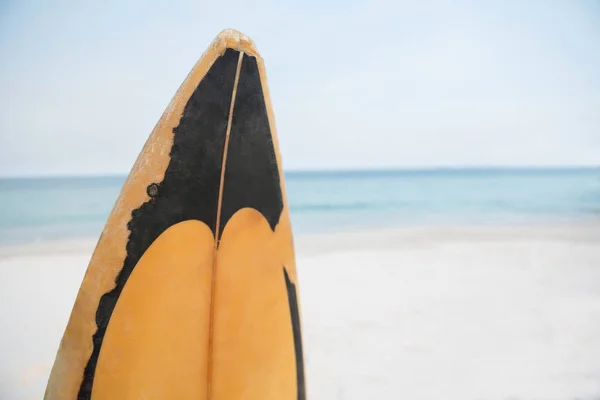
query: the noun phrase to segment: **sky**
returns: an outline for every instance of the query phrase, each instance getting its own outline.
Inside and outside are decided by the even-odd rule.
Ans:
[[[0,0],[0,176],[116,174],[128,173],[146,139],[182,81],[216,35],[224,28],[236,28],[252,37],[265,61],[285,170],[494,166],[600,166],[600,1],[386,1],[371,0],[282,2],[254,1],[66,1]]]

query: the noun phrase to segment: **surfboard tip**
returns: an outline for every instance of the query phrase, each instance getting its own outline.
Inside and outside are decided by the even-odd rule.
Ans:
[[[228,48],[243,52],[254,57],[261,58],[252,39],[243,33],[234,29],[227,28],[221,31],[214,40],[214,45],[220,50],[220,54]]]

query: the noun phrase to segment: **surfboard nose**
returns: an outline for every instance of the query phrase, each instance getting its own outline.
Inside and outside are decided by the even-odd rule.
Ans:
[[[254,43],[250,37],[243,33],[237,30],[228,28],[221,31],[216,37],[213,42],[213,46],[219,49],[219,53],[221,54],[228,48],[242,52],[255,57],[261,57]]]

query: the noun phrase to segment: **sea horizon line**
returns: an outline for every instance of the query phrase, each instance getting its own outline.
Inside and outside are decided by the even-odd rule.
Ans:
[[[562,166],[558,165],[538,166],[511,166],[507,165],[495,166],[417,166],[369,168],[284,168],[284,175],[289,176],[341,175],[399,174],[406,173],[464,172],[571,172],[596,171],[600,172],[600,164],[596,166],[584,165],[574,165]],[[0,175],[0,180],[41,179],[83,179],[106,178],[126,178],[130,172],[111,173],[85,173],[81,174],[65,173]]]

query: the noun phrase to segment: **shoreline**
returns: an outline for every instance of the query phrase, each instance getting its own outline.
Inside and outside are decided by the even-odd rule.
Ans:
[[[600,219],[587,219],[551,221],[521,221],[505,223],[486,223],[464,224],[455,223],[433,224],[419,224],[391,227],[367,228],[353,227],[344,229],[321,232],[306,232],[294,233],[294,243],[297,254],[310,253],[338,250],[344,250],[346,246],[377,247],[390,245],[390,240],[395,239],[399,240],[398,246],[408,245],[431,239],[453,241],[497,239],[501,236],[513,241],[540,235],[548,239],[553,238],[557,240],[563,239],[578,238],[585,241],[591,240],[600,243]],[[47,239],[16,243],[0,243],[0,261],[9,258],[25,256],[41,256],[79,254],[87,253],[91,256],[100,235],[71,238]]]

